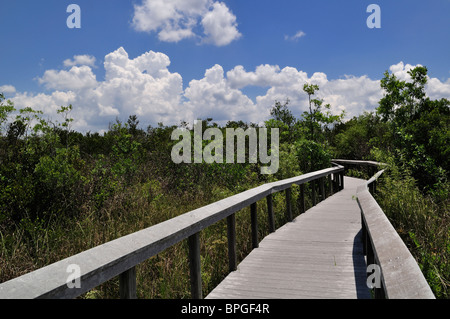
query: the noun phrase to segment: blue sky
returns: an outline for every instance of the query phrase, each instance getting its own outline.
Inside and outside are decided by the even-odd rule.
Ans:
[[[265,120],[275,100],[289,98],[295,115],[300,115],[306,108],[306,100],[300,89],[303,82],[317,82],[321,87],[320,96],[338,112],[345,109],[349,116],[373,109],[381,95],[378,82],[387,69],[404,78],[408,69],[418,64],[427,66],[430,78],[429,95],[450,98],[450,0],[343,1],[261,0],[133,0],[80,0],[4,1],[0,1],[0,36],[2,42],[0,52],[0,88],[18,107],[31,106],[52,114],[58,104],[73,103],[77,129],[83,130],[103,130],[116,117],[125,119],[132,114],[138,114],[142,123],[153,125],[161,120],[166,124],[177,124],[182,118],[192,123],[193,119],[209,116],[221,121],[241,119],[256,122]],[[372,2],[381,7],[381,29],[368,29],[366,22],[370,14],[365,11]],[[65,11],[71,3],[79,5],[81,12],[81,29],[69,29],[65,23],[70,14]],[[116,61],[126,61],[118,69]],[[137,88],[131,97],[130,87]],[[110,64],[104,64],[108,55]]]

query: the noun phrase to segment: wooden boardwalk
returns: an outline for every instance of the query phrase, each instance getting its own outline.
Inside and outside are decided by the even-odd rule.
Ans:
[[[263,298],[286,299],[321,298],[372,298],[366,284],[366,266],[362,243],[361,228],[361,214],[357,203],[353,196],[356,194],[356,188],[366,181],[360,179],[345,177],[345,188],[307,211],[265,238],[259,243],[259,248],[255,249],[238,265],[238,269],[227,276],[206,298],[211,299],[258,299]]]

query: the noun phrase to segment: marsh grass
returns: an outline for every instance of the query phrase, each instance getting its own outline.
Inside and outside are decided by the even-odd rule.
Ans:
[[[0,282],[6,281],[107,242],[154,225],[187,212],[232,195],[242,190],[231,191],[226,188],[214,188],[206,192],[199,191],[196,195],[174,196],[165,191],[157,181],[149,181],[132,185],[111,196],[99,211],[95,211],[94,205],[84,204],[82,213],[75,219],[54,219],[44,224],[32,223],[28,225],[22,224],[12,230],[0,232]],[[166,299],[177,299],[190,298],[188,251],[187,240],[183,241],[152,257],[137,266],[137,298]],[[226,220],[222,220],[200,232],[203,293],[205,297],[228,273],[228,245]],[[247,207],[236,213],[237,253],[238,264],[252,249],[250,208]],[[119,282],[117,277],[83,294],[80,298],[89,298],[113,299],[119,297]],[[286,205],[284,191],[273,195],[275,227],[277,228],[286,223]],[[263,239],[268,233],[267,205],[265,199],[257,202],[259,239]],[[292,204],[294,217],[299,213],[296,203],[298,199],[299,186],[292,186]],[[307,196],[307,206],[312,201]]]
[[[434,293],[437,298],[450,298],[450,225],[449,198],[438,202],[431,195],[425,195],[418,189],[414,180],[407,174],[401,174],[394,168],[382,176],[376,198],[379,204],[415,258]]]
[[[450,194],[450,186],[448,182],[442,182],[437,188],[439,192],[433,191],[427,192],[418,188],[418,184],[406,166],[397,166],[394,156],[375,151],[374,154],[377,161],[387,163],[387,168],[378,180],[375,198],[394,227],[416,260],[433,292],[437,298],[450,299],[450,214],[449,207],[450,199],[443,194]]]

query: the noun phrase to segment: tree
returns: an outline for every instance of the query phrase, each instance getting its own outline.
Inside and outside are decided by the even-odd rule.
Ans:
[[[303,87],[303,91],[308,94],[309,104],[309,113],[304,111],[303,116],[306,125],[309,129],[310,133],[309,134],[312,141],[318,142],[320,137],[316,132],[321,132],[330,125],[334,125],[342,120],[346,112],[343,112],[339,115],[333,115],[331,112],[331,108],[330,104],[323,104],[323,99],[312,99],[311,97],[319,90],[319,86],[317,85],[305,83]]]
[[[15,110],[13,103],[9,100],[6,101],[6,104],[4,104],[5,97],[1,92],[0,95],[0,137],[6,129],[2,125],[7,121],[8,117],[9,114]]]
[[[272,116],[272,120],[266,121],[266,127],[271,128],[275,128],[275,127],[280,129],[280,135],[281,143],[285,142],[292,143],[299,137],[296,134],[296,128],[298,121],[293,115],[288,106],[290,102],[288,98],[284,104],[278,101],[275,102],[275,106],[271,109],[270,114]]]
[[[304,93],[305,91],[308,95],[309,103],[309,117],[307,113],[304,113],[304,117],[306,117],[306,120],[309,121],[310,132],[310,136],[311,140],[314,140],[314,119],[313,114],[312,103],[316,102],[320,102],[317,100],[311,99],[311,96],[315,94],[315,92],[319,90],[319,89],[318,85],[316,85],[305,83],[303,87]]]
[[[352,159],[356,160],[365,159],[369,159],[371,156],[371,149],[374,147],[385,150],[388,149],[391,141],[391,136],[387,123],[381,121],[381,118],[373,112],[365,112],[364,114],[354,117],[350,120],[337,126],[333,132],[332,144],[334,149],[334,156],[338,158]]]
[[[385,91],[384,97],[380,100],[377,112],[385,122],[389,123],[393,137],[393,143],[397,154],[396,158],[400,166],[404,165],[410,170],[422,189],[438,189],[448,178],[448,171],[446,171],[450,165],[450,101],[446,99],[432,100],[426,96],[425,87],[427,83],[427,67],[420,66],[408,71],[412,81],[403,81],[386,71],[380,85]]]

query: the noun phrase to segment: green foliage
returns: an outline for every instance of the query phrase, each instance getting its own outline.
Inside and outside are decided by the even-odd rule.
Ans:
[[[286,103],[282,104],[278,101],[275,102],[275,106],[271,109],[270,114],[273,118],[266,122],[266,128],[279,128],[280,132],[280,143],[293,143],[298,136],[298,132],[296,132],[296,128],[298,121],[293,115],[291,111],[289,110],[288,105],[290,101],[286,99]]]
[[[317,170],[329,167],[331,158],[331,154],[329,150],[321,144],[310,140],[303,139],[294,143],[295,147],[295,150],[301,171],[308,172]]]
[[[1,92],[0,94],[0,136],[2,136],[5,130],[5,129],[3,125],[8,119],[8,115],[15,110],[13,103],[9,100],[6,101],[6,104],[4,104],[5,97]]]
[[[260,174],[261,163],[215,163],[175,164],[171,158],[171,149],[178,141],[172,141],[171,134],[176,127],[162,125],[140,129],[137,115],[131,115],[125,123],[118,120],[103,134],[89,132],[82,134],[72,130],[71,105],[59,108],[60,122],[45,120],[42,112],[28,107],[18,110],[0,94],[0,282],[126,234],[149,226],[263,183],[329,167],[331,158],[370,159],[388,163],[390,168],[383,176],[377,199],[413,253],[437,296],[448,299],[450,234],[448,207],[449,190],[448,173],[450,152],[449,101],[445,99],[433,101],[425,96],[426,68],[411,69],[412,82],[400,81],[386,72],[381,84],[386,93],[376,113],[366,113],[342,123],[344,114],[331,115],[331,106],[313,98],[319,89],[317,85],[305,84],[303,91],[309,96],[309,111],[296,118],[289,108],[289,99],[282,103],[276,102],[264,127],[280,129],[279,171],[269,176]],[[145,286],[140,292],[145,297],[184,298],[189,296],[185,243],[181,243],[143,264],[138,274]],[[202,249],[205,289],[213,287],[226,274],[226,225],[222,222],[205,231]],[[249,213],[237,214],[240,252],[238,258],[242,258],[251,248]],[[223,128],[208,119],[203,122],[203,131],[212,127],[220,128],[225,138],[226,128],[250,128],[258,125],[241,121],[230,121]],[[286,203],[283,194],[274,194],[276,222],[283,223]],[[114,297],[117,283],[112,282],[91,292],[88,297]],[[298,200],[299,187],[292,187],[292,201]],[[311,205],[309,185],[305,189],[307,206]],[[181,122],[180,126],[188,129],[189,123]],[[357,171],[352,171],[356,176],[367,177]]]
[[[395,157],[375,148],[373,154],[376,160],[389,164],[387,171],[382,176],[381,182],[377,188],[377,201],[416,259],[430,286],[437,298],[450,298],[450,226],[449,199],[447,198],[443,201],[438,201],[431,195],[424,195],[417,186],[417,182],[412,176],[408,166],[397,166]],[[448,191],[449,185],[446,185]]]
[[[314,99],[310,98],[319,90],[319,87],[320,86],[306,83],[303,88],[303,91],[308,94],[309,102],[309,113],[304,111],[303,115],[304,123],[305,127],[309,128],[309,139],[316,142],[324,140],[324,135],[320,133],[322,133],[324,129],[330,126],[340,123],[345,116],[345,112],[343,112],[339,115],[333,115],[331,112],[331,108],[330,104],[323,105],[323,99]]]
[[[448,180],[449,176],[448,167],[450,167],[450,101],[446,99],[432,100],[426,96],[425,87],[427,80],[427,67],[417,67],[407,72],[411,77],[411,82],[398,80],[394,74],[390,75],[387,71],[381,82],[381,87],[386,91],[385,95],[380,101],[377,111],[384,121],[388,123],[393,136],[393,145],[398,155],[396,164],[407,165],[418,182],[421,189],[431,192],[439,192],[442,187]],[[441,194],[447,197],[448,194]]]
[[[355,159],[353,160],[364,159],[369,159],[373,147],[382,148],[380,149],[388,150],[392,139],[388,124],[384,122],[382,122],[380,117],[372,112],[365,112],[365,113],[346,122],[336,126],[335,133],[331,142],[335,158]]]

